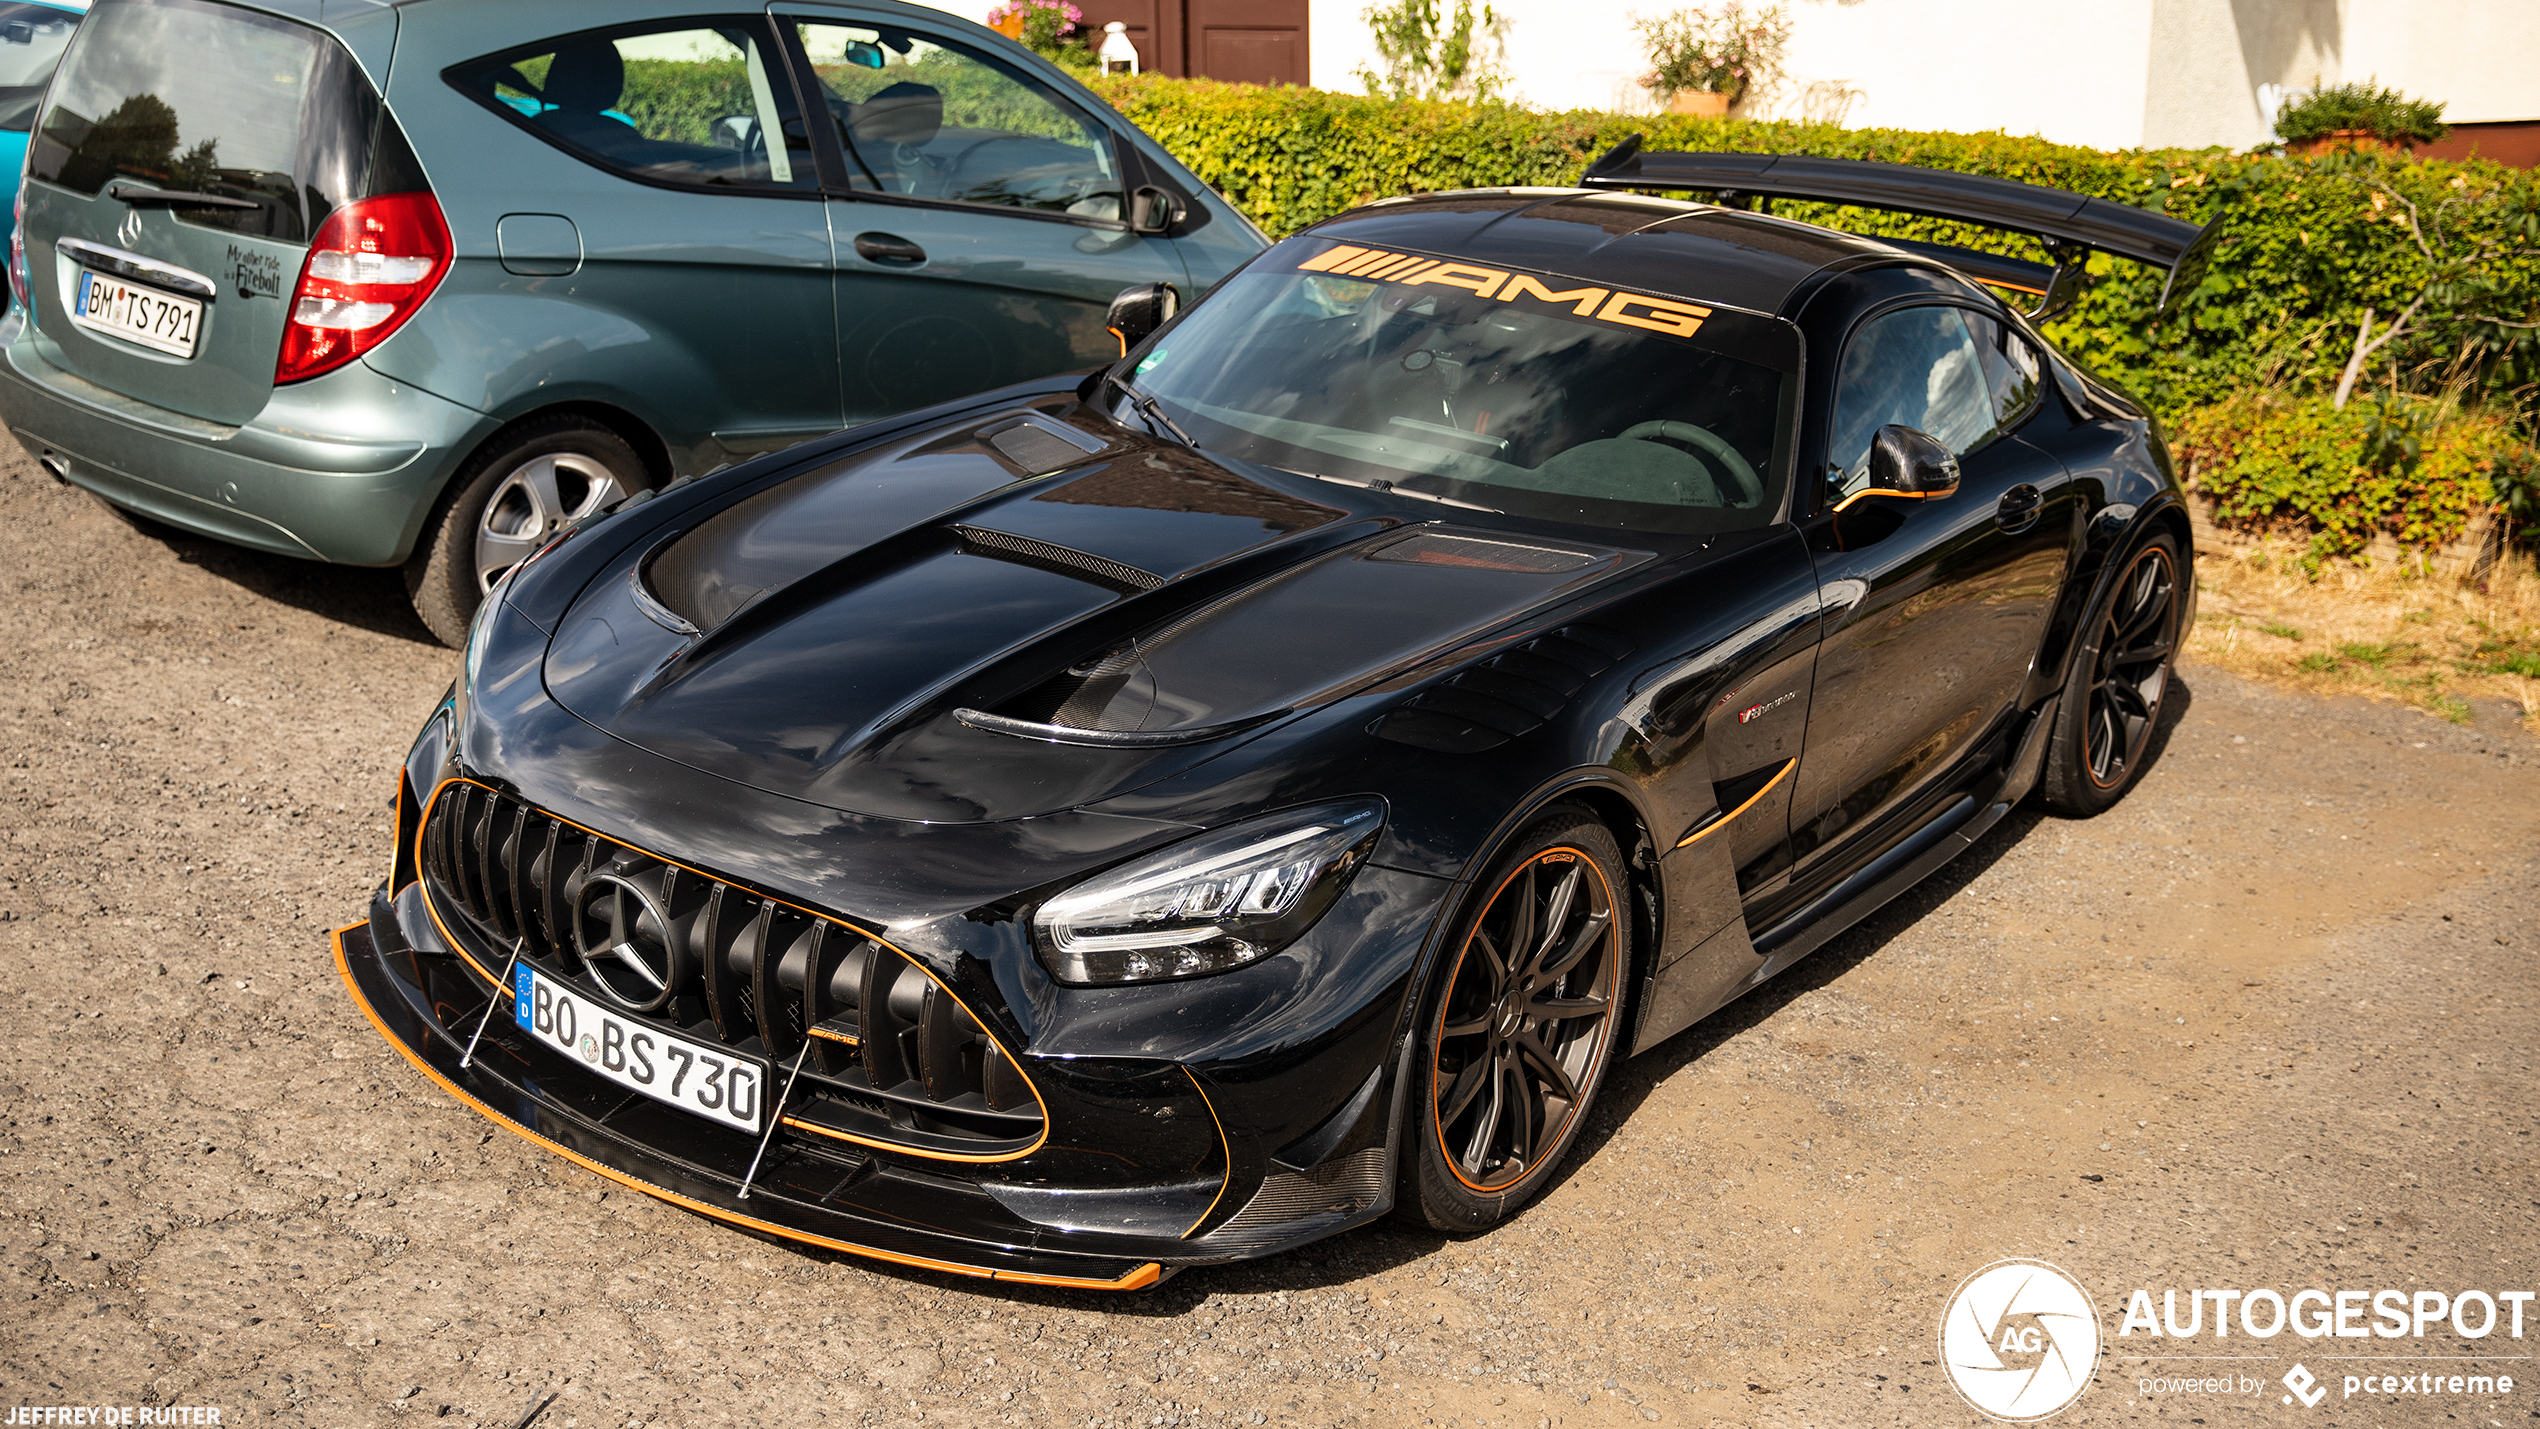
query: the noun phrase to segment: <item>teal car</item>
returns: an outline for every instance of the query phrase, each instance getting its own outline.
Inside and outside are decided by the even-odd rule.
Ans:
[[[0,166],[13,186],[22,168],[30,132],[44,90],[88,5],[88,0],[61,0],[57,3],[27,3],[23,0],[0,0]],[[6,232],[14,234],[14,220]]]
[[[703,9],[693,0],[528,5],[452,0],[351,7],[314,0],[100,0],[72,41],[33,127],[9,277],[18,301],[0,329],[0,416],[45,469],[129,513],[267,551],[345,564],[402,567],[423,623],[454,644],[491,583],[569,522],[636,493],[860,422],[1119,356],[1107,304],[1133,284],[1200,291],[1267,245],[1241,215],[1080,84],[1004,37],[938,11],[880,0]]]

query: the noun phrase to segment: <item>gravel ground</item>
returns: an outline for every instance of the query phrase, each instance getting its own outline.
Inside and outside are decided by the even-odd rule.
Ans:
[[[403,1064],[367,1027],[330,971],[324,932],[359,915],[384,862],[393,763],[454,665],[411,619],[393,574],[328,569],[135,530],[15,457],[0,465],[0,754],[0,957],[22,970],[0,994],[0,1262],[15,1309],[0,1326],[0,1404],[219,1405],[222,1423],[361,1425],[447,1418],[509,1425],[551,1391],[538,1425],[909,1424],[1818,1425],[1976,1423],[1933,1364],[1941,1307],[1962,1277],[2006,1255],[2053,1260],[2088,1286],[2110,1336],[2133,1287],[2535,1288],[2533,886],[2540,881],[2540,747],[2498,710],[2466,730],[2396,707],[2278,692],[2191,665],[2161,761],[2119,809],[2086,823],[2017,814],[1944,872],[1752,998],[1622,1068],[1563,1183],[1499,1233],[1460,1241],[1386,1226],[1125,1298],[996,1287],[800,1252],[632,1195],[485,1127]],[[2495,1399],[2331,1397],[2314,1412],[2279,1404],[2273,1381],[2301,1353],[2525,1353],[2530,1340],[2232,1341],[2263,1395],[2140,1395],[2142,1376],[2196,1373],[2139,1335],[2106,1341],[2099,1383],[2056,1422],[2520,1424],[2540,1416],[2530,1385]]]

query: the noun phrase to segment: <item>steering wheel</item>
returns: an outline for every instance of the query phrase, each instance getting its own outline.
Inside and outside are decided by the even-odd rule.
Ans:
[[[1689,444],[1714,458],[1737,488],[1738,498],[1732,504],[1750,509],[1760,504],[1763,494],[1762,485],[1750,463],[1731,445],[1708,429],[1692,423],[1670,420],[1652,420],[1634,424],[1619,433],[1617,439],[1640,439],[1664,438]]]

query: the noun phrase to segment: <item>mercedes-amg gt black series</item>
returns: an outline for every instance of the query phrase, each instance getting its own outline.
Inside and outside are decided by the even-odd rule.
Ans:
[[[351,992],[399,1052],[478,1112],[607,1178],[758,1231],[909,1264],[1047,1284],[1135,1289],[1179,1268],[1271,1253],[1390,1213],[1451,1231],[1489,1227],[1546,1189],[1613,1068],[1766,980],[1953,856],[2030,793],[2067,815],[2108,807],[2143,770],[2194,591],[2181,491],[2149,415],[2036,335],[2095,248],[2195,276],[2199,229],[2152,213],[1996,180],[1838,161],[1637,152],[1626,145],[1571,189],[1461,192],[1373,203],[1280,243],[1178,314],[1165,289],[1122,294],[1120,362],[865,426],[626,503],[515,566],[475,623],[459,680],[403,766],[393,874],[335,950]],[[2050,263],[1876,241],[1770,215],[1790,196],[1946,216],[2040,239]]]

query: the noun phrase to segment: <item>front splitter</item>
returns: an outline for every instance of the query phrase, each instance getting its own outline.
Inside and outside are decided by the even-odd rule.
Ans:
[[[1160,1263],[1057,1253],[1028,1245],[959,1239],[908,1225],[861,1217],[821,1202],[853,1178],[764,1174],[741,1196],[742,1173],[727,1175],[619,1134],[499,1057],[482,1055],[462,1066],[472,1017],[451,1015],[479,1010],[442,1004],[429,989],[420,954],[382,946],[368,922],[336,929],[331,938],[337,968],[357,1005],[393,1047],[427,1077],[491,1122],[594,1173],[674,1205],[765,1234],[898,1265],[1016,1283],[1108,1290],[1136,1290],[1155,1284],[1169,1272]]]

